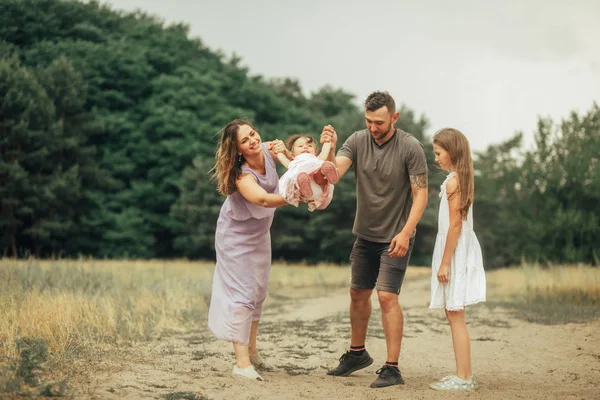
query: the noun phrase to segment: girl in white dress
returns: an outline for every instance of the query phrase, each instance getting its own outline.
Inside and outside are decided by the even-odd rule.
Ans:
[[[430,385],[434,390],[475,390],[476,384],[471,369],[470,340],[465,321],[465,307],[486,300],[486,284],[480,245],[473,230],[472,206],[474,197],[474,183],[473,168],[469,142],[460,131],[450,128],[445,128],[434,134],[433,145],[436,161],[442,169],[450,173],[441,186],[438,231],[432,261],[431,297],[430,308],[444,308],[451,328],[456,365],[456,373]]]
[[[331,149],[331,143],[324,143],[321,153],[317,154],[317,144],[310,135],[299,134],[288,137],[285,142],[287,155],[281,152],[277,153],[278,160],[289,170],[279,180],[279,193],[288,203],[297,207],[299,203],[307,203],[309,211],[325,209],[330,203],[333,196],[334,186],[339,180],[339,175],[337,169],[333,163],[327,160]]]

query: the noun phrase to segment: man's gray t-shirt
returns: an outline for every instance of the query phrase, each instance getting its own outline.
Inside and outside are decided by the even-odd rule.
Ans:
[[[399,129],[395,133],[388,141],[381,145],[376,144],[369,131],[365,129],[352,134],[338,151],[337,156],[343,156],[351,159],[355,171],[357,204],[353,232],[356,236],[369,241],[383,243],[391,242],[394,236],[401,232],[408,218],[412,204],[412,193],[410,181],[410,176],[427,173],[427,163],[423,146],[418,140],[411,135]]]

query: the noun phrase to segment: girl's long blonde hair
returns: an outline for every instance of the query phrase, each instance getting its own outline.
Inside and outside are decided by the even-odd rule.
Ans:
[[[220,138],[215,157],[215,165],[211,170],[213,173],[212,179],[217,182],[217,191],[223,195],[229,195],[235,193],[237,190],[236,180],[242,175],[241,167],[244,162],[244,157],[238,154],[237,141],[237,134],[240,126],[247,125],[255,129],[250,121],[243,119],[234,119],[222,129]]]
[[[458,193],[460,194],[460,208],[462,219],[466,220],[470,206],[473,204],[474,196],[474,172],[469,142],[462,132],[453,128],[444,128],[435,133],[433,139],[433,143],[439,146],[448,152],[453,166],[457,175],[458,183],[458,190],[449,196],[452,197]]]

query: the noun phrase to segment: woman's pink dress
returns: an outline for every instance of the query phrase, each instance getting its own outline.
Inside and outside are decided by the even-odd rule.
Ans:
[[[252,321],[259,320],[266,295],[271,266],[271,246],[270,229],[273,219],[275,208],[266,208],[248,202],[238,191],[227,197],[219,214],[215,236],[216,262],[208,320],[210,329],[218,339],[248,345]],[[242,165],[242,171],[253,175],[259,184],[269,193],[277,193],[279,181],[275,166],[275,162],[263,143],[262,147],[265,158],[266,175],[260,175],[248,167]]]

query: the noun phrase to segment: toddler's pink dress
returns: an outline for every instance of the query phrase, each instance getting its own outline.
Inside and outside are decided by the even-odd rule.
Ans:
[[[325,190],[313,180],[312,174],[318,173],[324,161],[319,159],[314,154],[304,153],[295,157],[290,163],[287,172],[279,179],[279,194],[291,205],[298,207],[299,202],[308,202],[308,211],[320,210],[325,209],[330,203],[332,199],[334,190],[334,185],[329,183],[325,186]],[[311,187],[314,195],[310,198],[302,198],[297,182],[297,177],[302,172],[307,173],[311,178]]]

